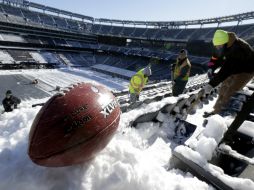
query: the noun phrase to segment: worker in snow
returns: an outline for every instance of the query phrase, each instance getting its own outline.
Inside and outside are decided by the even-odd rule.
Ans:
[[[2,102],[5,112],[10,112],[17,108],[17,105],[21,103],[21,100],[18,98],[12,95],[12,94],[11,90],[7,90],[6,95],[6,96]]]
[[[152,72],[150,66],[148,66],[140,70],[134,75],[132,77],[130,81],[129,87],[130,99],[130,103],[132,104],[139,100],[139,97],[140,93],[144,87],[147,83],[148,81],[148,77],[152,75]]]
[[[30,83],[33,84],[38,84],[38,80],[36,79],[35,79]]]
[[[179,52],[176,63],[172,65],[171,70],[173,71],[172,90],[173,96],[177,96],[180,94],[182,94],[188,81],[190,75],[191,65],[191,64],[187,56],[187,50],[183,49]]]
[[[214,34],[213,40],[213,44],[218,58],[223,59],[223,63],[220,70],[211,78],[209,82],[204,88],[205,93],[209,94],[213,88],[221,84],[219,95],[217,100],[214,106],[214,110],[211,112],[206,112],[203,117],[207,117],[214,114],[219,114],[228,102],[231,96],[237,91],[241,90],[254,76],[254,50],[247,42],[242,39],[237,37],[235,33],[222,30],[217,30]]]

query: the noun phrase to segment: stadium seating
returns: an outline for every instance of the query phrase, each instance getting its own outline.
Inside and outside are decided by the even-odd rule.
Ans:
[[[206,46],[210,43],[215,30],[219,28],[237,33],[237,35],[245,39],[252,45],[254,45],[254,24],[240,25],[242,24],[223,27],[215,27],[207,28],[203,27],[197,28],[179,27],[153,26],[137,25],[132,21],[126,24],[119,24],[119,20],[107,22],[107,19],[96,19],[86,16],[78,17],[81,15],[64,11],[54,8],[47,7],[47,11],[43,10],[43,5],[36,4],[37,7],[29,8],[29,5],[25,6],[15,6],[4,3],[0,3],[0,23],[4,32],[0,33],[0,42],[2,45],[15,46],[20,46],[28,49],[23,51],[13,50],[2,50],[0,54],[0,61],[8,63],[31,62],[41,63],[45,62],[58,65],[77,67],[90,67],[96,64],[101,64],[124,69],[131,70],[135,72],[148,64],[151,57],[156,57],[162,60],[159,65],[152,65],[153,75],[151,80],[160,80],[170,77],[169,66],[176,59],[178,50],[188,47],[190,61],[194,65],[193,70],[197,73],[203,72],[209,59],[210,46],[206,49],[196,44],[202,44]],[[131,39],[131,41],[121,45],[112,43],[118,39]],[[112,42],[105,44],[99,40],[104,37],[112,38]],[[164,45],[170,42],[170,48],[164,50]],[[8,26],[13,23],[14,30]]]

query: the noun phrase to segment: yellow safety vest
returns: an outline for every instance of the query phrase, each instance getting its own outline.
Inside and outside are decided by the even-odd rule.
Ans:
[[[186,59],[183,64],[180,65],[178,61],[177,62],[175,66],[174,73],[174,79],[175,79],[181,75],[181,72],[182,68],[183,68],[188,65],[189,67],[188,71],[184,77],[183,76],[182,80],[187,81],[189,77],[190,73],[191,65],[188,59]]]
[[[129,89],[130,93],[134,93],[139,94],[142,90],[146,84],[148,80],[148,77],[145,77],[143,73],[143,70],[145,69],[142,69],[139,71],[133,76],[132,77],[130,81]]]

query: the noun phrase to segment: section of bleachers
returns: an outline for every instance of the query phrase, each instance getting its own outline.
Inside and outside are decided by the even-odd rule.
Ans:
[[[80,43],[80,42],[72,40],[66,40],[66,42],[69,46],[74,47],[82,47]]]
[[[93,24],[91,28],[91,32],[96,34],[100,32],[101,25],[95,24]]]
[[[104,35],[108,35],[110,33],[112,26],[104,25],[102,25],[99,32],[100,32],[100,34]]]
[[[7,14],[3,15],[5,16],[5,19],[4,20],[11,23],[24,24],[26,24],[27,20],[26,22],[25,18],[13,15]]]
[[[66,19],[68,28],[70,29],[77,30],[79,29],[79,26],[77,21],[69,19]]]
[[[176,39],[189,39],[189,38],[192,34],[193,33],[197,30],[199,29],[185,29],[183,30],[179,33],[178,34],[176,37]]]
[[[240,32],[239,30],[239,37],[241,37],[245,39],[249,39],[248,40],[254,37],[254,25],[246,25],[244,28],[243,26]]]
[[[68,30],[81,31],[85,33],[89,33],[94,34],[116,36],[132,37],[144,39],[155,40],[204,40],[208,41],[212,38],[214,31],[217,27],[211,28],[206,28],[188,29],[162,28],[138,27],[134,25],[133,27],[127,26],[128,27],[122,26],[97,24],[86,23],[84,22],[59,16],[36,12],[31,10],[20,7],[16,7],[9,5],[1,3],[0,6],[0,19],[4,21],[18,23],[31,24],[44,25]],[[250,33],[251,37],[254,32],[254,28],[252,23],[252,25],[235,25],[228,27],[218,27],[229,31],[236,32],[240,36],[244,38],[249,38]]]
[[[30,52],[30,54],[35,61],[35,62],[40,63],[48,63],[44,58],[39,52]]]
[[[16,8],[16,7],[9,6],[4,4],[1,4],[1,7],[3,11],[7,14],[13,15],[17,16],[22,17],[22,15],[21,10]]]
[[[194,41],[201,41],[207,44],[211,42],[215,29],[220,28],[229,31],[235,32],[241,37],[248,40],[254,45],[254,24],[244,25],[236,25],[224,27],[202,28],[187,28],[180,27],[170,28],[158,26],[153,27],[151,26],[129,25],[127,26],[113,23],[99,22],[89,22],[79,20],[75,20],[75,17],[61,17],[61,13],[57,15],[45,14],[49,11],[38,12],[20,7],[12,7],[0,3],[0,16],[1,22],[6,22],[6,26],[11,23],[22,24],[31,27],[26,29],[27,34],[19,33],[19,31],[13,32],[15,34],[0,34],[0,41],[38,44],[42,46],[35,45],[34,48],[38,47],[45,52],[43,53],[39,51],[28,54],[21,52],[28,52],[33,50],[22,51],[14,50],[9,50],[6,55],[2,54],[3,57],[9,55],[14,59],[6,58],[8,63],[17,62],[38,62],[55,63],[75,67],[90,67],[99,64],[130,70],[135,72],[144,67],[148,64],[151,57],[157,57],[164,60],[160,64],[152,65],[153,75],[152,80],[160,80],[169,77],[169,66],[175,59],[180,48],[192,47],[188,45]],[[110,45],[111,41],[106,44],[101,44],[103,36],[107,36],[107,39],[112,39],[109,37],[114,37],[136,41],[125,46]],[[202,66],[206,64],[209,58],[205,57],[192,56],[190,52],[189,58],[193,65],[197,66]],[[44,33],[38,35],[27,32],[35,25],[43,29],[51,29]],[[169,42],[173,45],[167,50],[163,49],[164,45]],[[76,38],[79,34],[83,38]],[[56,33],[62,32],[59,37]],[[205,53],[201,55],[207,56]],[[41,45],[44,44],[48,46]]]
[[[41,42],[42,44],[55,46],[56,44],[53,40],[52,38],[42,37],[38,37],[38,38]]]
[[[92,65],[96,64],[96,62],[95,55],[92,53],[88,52],[84,53],[86,52],[82,52],[80,55],[83,61],[83,65],[87,66],[88,67],[92,66]]]
[[[133,76],[136,72],[135,72],[128,70],[112,66],[101,64],[97,64],[92,66],[91,65],[91,69],[102,73],[108,74],[115,77],[123,78],[128,80],[129,79]]]
[[[53,19],[52,16],[50,16],[46,14],[41,14],[37,15],[39,16],[41,23],[48,25],[54,26],[55,24]]]
[[[135,28],[135,30],[133,34],[134,37],[141,37],[142,35],[142,33],[143,35],[146,30],[145,28]]]
[[[53,39],[52,39],[55,45],[60,46],[69,46],[69,45],[66,41],[65,39],[55,38]]]
[[[64,53],[59,55],[62,57],[60,58],[65,59],[66,62],[69,66],[80,67],[87,67],[86,62],[85,64],[84,60],[80,54],[81,53]],[[68,61],[66,61],[67,58]]]
[[[38,37],[29,35],[24,37],[25,39],[28,43],[39,44],[43,44],[43,43]]]
[[[122,31],[121,35],[126,36],[132,36],[133,32],[134,32],[134,28],[132,27],[124,27],[123,31]]]
[[[29,53],[28,51],[16,50],[9,50],[7,51],[10,55],[15,61],[16,63],[25,62],[35,62],[35,61]]]
[[[145,37],[149,39],[154,39],[156,35],[156,34],[158,31],[158,29],[153,29],[149,28],[151,29],[147,29],[143,35],[143,37]]]
[[[0,64],[11,64],[15,62],[14,60],[7,51],[3,50],[1,50],[0,53]]]
[[[57,17],[55,17],[53,18],[57,27],[60,28],[67,29],[68,27],[67,28],[68,25],[65,19],[66,18]]]
[[[114,28],[113,26],[110,32],[110,34],[118,36],[121,35],[124,28],[120,26],[115,26]]]
[[[0,41],[4,41],[17,42],[26,42],[26,41],[22,36],[11,34],[4,33],[0,33]]]
[[[58,53],[57,55],[59,59],[64,65],[69,66],[75,66],[75,62],[74,64],[73,61],[69,59],[66,55],[62,53]]]
[[[35,23],[39,23],[40,21],[40,20],[37,13],[35,12],[23,9],[21,10],[24,16],[27,20],[27,21],[31,21]]]
[[[54,53],[42,51],[41,53],[40,51],[40,54],[44,60],[48,63],[60,65],[63,64],[59,58],[56,53]]]

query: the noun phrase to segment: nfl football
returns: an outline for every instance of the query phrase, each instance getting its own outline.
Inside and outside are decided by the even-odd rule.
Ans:
[[[97,83],[80,83],[72,86],[55,95],[48,100],[41,109],[34,120],[30,131],[28,153],[32,161],[37,164],[48,167],[56,167],[67,166],[86,162],[91,159],[108,144],[118,127],[120,118],[121,111],[118,103],[116,99],[109,89]]]

